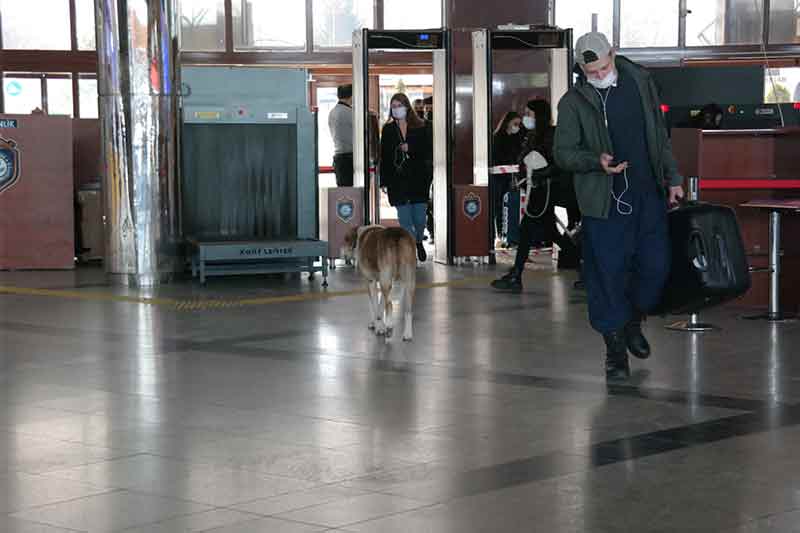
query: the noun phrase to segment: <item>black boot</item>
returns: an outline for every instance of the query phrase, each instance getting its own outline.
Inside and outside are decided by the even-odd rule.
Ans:
[[[523,288],[521,278],[521,273],[514,268],[505,275],[497,280],[493,281],[491,285],[494,289],[506,292],[517,293],[521,293]]]
[[[651,348],[649,343],[643,334],[641,326],[644,315],[640,313],[636,313],[633,318],[626,325],[624,329],[626,344],[628,349],[632,355],[640,359],[647,359],[651,354]]]
[[[607,352],[605,365],[606,377],[607,380],[624,380],[630,378],[630,372],[625,336],[621,330],[610,334],[605,334],[604,338],[607,348]]]
[[[427,254],[423,244],[422,242],[418,242],[417,245],[417,250],[418,260],[421,262],[425,262],[427,258]]]

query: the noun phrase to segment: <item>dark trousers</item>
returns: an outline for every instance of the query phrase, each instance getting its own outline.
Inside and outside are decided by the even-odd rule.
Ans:
[[[353,164],[353,153],[335,154],[333,161],[337,187],[352,187],[354,179],[353,178],[354,171]]]
[[[524,216],[520,224],[520,239],[515,258],[514,269],[518,272],[522,272],[527,261],[533,244],[539,242],[552,242],[558,245],[561,250],[559,260],[561,264],[563,256],[569,258],[568,262],[576,266],[579,260],[579,252],[577,247],[569,237],[559,232],[556,227],[554,208],[550,207],[541,218],[533,218],[529,216]]]
[[[581,215],[572,181],[571,179],[566,182],[562,182],[555,185],[553,189],[553,201],[556,206],[562,207],[567,211],[568,223],[568,228],[573,229],[581,220]]]
[[[617,203],[612,199],[611,208],[608,219],[583,217],[583,275],[587,291],[590,323],[593,328],[602,334],[618,331],[630,320],[635,312],[647,312],[658,304],[669,272],[670,252],[666,212],[666,200],[659,192],[654,182],[632,184],[631,190],[624,195],[623,200],[631,204],[633,213],[624,216],[617,211]],[[621,192],[622,188],[619,176],[615,184],[615,190]]]
[[[503,209],[504,197],[511,189],[511,175],[493,175],[490,179],[490,192],[494,214],[495,234],[496,238],[500,238],[504,235],[502,231],[503,225]]]

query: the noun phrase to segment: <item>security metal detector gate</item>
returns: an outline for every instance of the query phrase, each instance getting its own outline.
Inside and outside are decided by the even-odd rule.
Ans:
[[[452,263],[451,201],[450,194],[452,183],[452,158],[451,151],[453,104],[453,81],[451,75],[450,33],[446,30],[401,30],[391,31],[362,29],[353,33],[353,98],[354,120],[354,186],[364,188],[365,223],[379,223],[379,180],[378,173],[371,174],[369,169],[376,164],[369,157],[369,83],[370,51],[382,50],[431,52],[433,57],[433,132],[434,156],[433,189],[435,249],[434,260],[441,263]]]
[[[528,51],[547,55],[547,61],[540,73],[518,72],[529,79],[516,78],[514,91],[526,90],[525,83],[530,83],[529,91],[533,91],[535,84],[540,90],[546,88],[553,113],[553,119],[557,119],[557,103],[572,85],[572,67],[573,63],[572,30],[549,27],[538,27],[525,29],[485,29],[472,32],[473,60],[473,98],[474,184],[488,186],[490,182],[490,172],[492,148],[492,131],[498,117],[494,115],[493,97],[501,95],[508,88],[501,80],[495,79],[495,51],[504,50]],[[489,223],[490,237],[489,241],[493,250],[494,236],[493,224]],[[490,222],[494,219],[494,205],[490,202]],[[525,106],[525,101],[519,101],[521,109]]]

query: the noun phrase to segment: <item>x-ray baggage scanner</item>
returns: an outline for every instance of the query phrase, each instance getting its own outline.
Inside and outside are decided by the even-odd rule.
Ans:
[[[450,149],[453,137],[452,126],[454,91],[452,75],[450,35],[449,31],[441,29],[423,30],[376,30],[362,29],[353,34],[353,97],[354,119],[354,186],[364,188],[364,205],[365,223],[380,223],[379,197],[379,172],[370,180],[370,169],[368,119],[370,51],[430,52],[433,57],[433,142],[434,146],[433,201],[435,245],[434,261],[449,264],[453,261],[453,235],[451,210],[452,198],[452,154]]]
[[[207,276],[257,273],[320,272],[327,278],[328,243],[318,240],[318,193],[316,116],[311,112],[307,100],[307,71],[300,69],[282,69],[227,67],[185,67],[183,71],[182,178],[182,208],[184,234],[191,249],[192,272],[203,284]]]

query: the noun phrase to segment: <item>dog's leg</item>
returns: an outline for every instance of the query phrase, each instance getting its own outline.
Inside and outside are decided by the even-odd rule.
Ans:
[[[415,294],[415,273],[411,273],[410,277],[406,278],[403,283],[403,301],[404,323],[404,328],[403,341],[409,342],[413,340],[413,309]]]
[[[378,313],[378,290],[377,283],[370,280],[367,284],[370,308],[369,313],[370,313],[368,327],[371,331],[376,329],[376,317],[379,322],[381,317]]]
[[[380,284],[386,330],[386,340],[388,341],[392,335],[393,331],[392,304],[391,296],[392,286],[392,281],[390,277],[384,276],[381,280]]]
[[[373,289],[375,293],[375,305],[373,315],[376,317],[375,322],[375,331],[377,335],[382,336],[386,333],[385,319],[384,315],[382,290],[379,282],[373,282]]]

